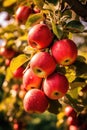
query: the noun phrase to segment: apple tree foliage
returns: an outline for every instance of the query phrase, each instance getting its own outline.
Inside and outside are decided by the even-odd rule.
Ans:
[[[72,65],[66,66],[61,66],[57,65],[57,70],[58,72],[62,72],[68,79],[70,86],[68,91],[66,95],[61,99],[57,101],[50,101],[50,107],[48,111],[57,115],[58,119],[59,120],[64,118],[64,114],[63,112],[64,108],[67,104],[72,106],[76,111],[78,114],[83,113],[87,114],[87,42],[87,37],[86,39],[87,33],[87,22],[86,24],[87,18],[87,1],[85,0],[23,0],[25,1],[19,0],[1,0],[0,3],[0,13],[4,11],[8,12],[8,15],[6,19],[1,20],[3,19],[0,18],[0,22],[2,20],[0,23],[0,47],[3,46],[7,48],[10,48],[16,52],[16,54],[11,60],[9,65],[6,64],[6,58],[2,56],[0,56],[0,111],[5,112],[7,117],[8,117],[10,122],[14,119],[17,118],[21,121],[21,117],[25,114],[24,119],[26,123],[26,120],[32,120],[24,112],[22,101],[23,100],[19,95],[21,87],[20,87],[22,83],[22,79],[15,79],[12,73],[19,67],[22,66],[26,68],[29,66],[29,62],[33,55],[39,51],[34,49],[33,49],[28,45],[27,40],[28,32],[30,28],[38,23],[39,23],[43,22],[47,24],[54,34],[54,42],[57,38],[58,40],[66,38],[72,39],[77,44],[78,50],[78,56],[76,60]],[[25,24],[20,24],[16,22],[15,17],[15,13],[17,9],[20,5],[26,5],[33,9],[36,9],[40,11],[37,13],[32,13],[28,18]],[[16,84],[19,86],[16,91],[12,86]],[[58,125],[58,128],[62,123],[60,120],[57,125]],[[47,48],[43,51],[49,51],[50,48]]]

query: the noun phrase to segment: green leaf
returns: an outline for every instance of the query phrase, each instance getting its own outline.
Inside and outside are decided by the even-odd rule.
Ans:
[[[0,87],[1,87],[4,81],[5,78],[5,75],[1,73],[0,73]],[[0,88],[1,89],[1,88]]]
[[[76,87],[68,92],[68,93],[72,98],[77,99],[78,97],[78,93],[80,92],[81,88],[82,87],[77,86]]]
[[[46,0],[50,3],[53,3],[55,6],[57,4],[59,0]]]
[[[18,67],[19,67],[29,60],[29,58],[24,54],[22,54],[12,59],[10,64],[10,68],[13,73]]]
[[[57,25],[52,21],[52,28],[53,32],[59,40],[60,39],[61,39],[63,35],[63,33],[60,27]]]
[[[34,14],[30,15],[26,23],[26,26],[27,28],[38,23],[44,19],[43,14],[41,13],[36,13],[38,14]]]
[[[61,104],[57,101],[59,100],[50,100],[49,98],[49,106],[48,111],[55,114],[58,114],[59,110],[58,110],[61,106]]]
[[[40,8],[38,9],[42,9],[44,4],[44,0],[33,0],[34,4]]]
[[[69,22],[65,25],[65,29],[68,30],[73,33],[79,33],[84,31],[84,27],[80,22],[80,21],[73,20]]]
[[[7,7],[12,5],[17,2],[15,1],[17,0],[4,0],[3,5],[5,7]]]
[[[77,100],[73,98],[68,94],[67,93],[64,99],[64,102],[67,104],[71,105],[77,112],[81,112],[84,108],[84,106]]]

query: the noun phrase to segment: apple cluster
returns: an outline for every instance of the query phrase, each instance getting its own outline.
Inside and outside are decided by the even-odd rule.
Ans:
[[[25,69],[23,76],[23,86],[26,91],[26,95],[25,95],[23,103],[25,111],[32,113],[34,112],[41,113],[48,109],[49,107],[49,99],[52,100],[57,100],[63,97],[67,92],[69,88],[69,84],[68,80],[64,74],[58,72],[57,69],[57,65],[60,66],[64,66],[73,64],[77,57],[77,49],[76,45],[72,40],[68,39],[60,39],[62,40],[56,39],[55,41],[55,36],[51,29],[48,26],[48,25],[42,22],[32,26],[29,30],[28,37],[27,42],[28,40],[28,46],[29,46],[37,50],[30,60],[29,65],[30,66]],[[17,10],[15,15],[16,19],[17,22],[20,23],[24,24],[27,20],[29,16],[33,13],[37,13],[33,8],[26,6],[20,6]]]
[[[43,23],[40,23],[35,25],[29,30],[28,37],[28,45],[33,48],[37,50],[38,50],[32,57],[29,62],[29,65],[23,75],[23,86],[26,91],[26,94],[23,101],[24,108],[26,112],[32,113],[36,112],[37,113],[41,113],[48,109],[50,104],[49,103],[49,99],[52,100],[57,100],[63,97],[67,92],[69,88],[69,84],[68,80],[64,74],[57,71],[57,65],[61,67],[62,66],[71,65],[76,60],[77,56],[77,49],[76,45],[72,40],[68,39],[60,39],[62,40],[57,39],[55,42],[54,37],[54,35],[50,29],[47,25]],[[48,47],[48,51],[46,51],[47,49]]]
[[[67,106],[66,106],[64,111],[66,118],[66,125],[68,126],[68,130],[86,130],[87,126],[87,121],[86,123],[87,114],[86,116],[83,112],[83,115],[81,112],[78,116],[77,113],[73,107],[69,105]]]

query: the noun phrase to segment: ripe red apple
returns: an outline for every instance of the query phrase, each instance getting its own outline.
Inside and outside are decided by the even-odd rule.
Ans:
[[[76,112],[73,107],[69,105],[70,106],[66,106],[64,112],[65,110],[65,114],[67,117],[72,116],[74,118],[76,118],[76,114],[77,116]]]
[[[41,82],[42,82],[42,78],[41,78],[34,74],[35,73],[31,70],[33,69],[28,68],[30,69],[27,69],[23,75],[23,86],[26,91],[27,91],[33,88],[40,88]]]
[[[79,130],[79,127],[76,125],[70,125],[69,128],[69,130]]]
[[[24,66],[23,68],[22,66],[18,68],[13,72],[13,76],[16,78],[22,78],[23,76]]]
[[[15,51],[9,48],[1,47],[0,50],[0,55],[7,59],[9,59],[13,58],[16,53]]]
[[[33,12],[31,8],[27,6],[21,6],[17,9],[16,13],[16,17],[15,15],[17,22],[21,23],[25,23],[28,18],[30,15],[31,13],[32,15],[32,11]]]
[[[74,117],[71,116],[67,117],[66,121],[67,125],[77,125],[78,123],[78,122],[77,118],[72,118]]]
[[[69,83],[67,79],[63,74],[59,73],[55,73],[50,75],[43,81],[42,87],[44,92],[48,97],[49,98],[55,100],[60,98],[64,96],[67,92],[69,87]]]
[[[26,112],[31,113],[41,113],[45,112],[46,109],[47,111],[48,105],[48,100],[46,96],[42,90],[38,89],[32,89],[28,91],[25,96],[23,102],[24,108]]]
[[[34,26],[29,30],[28,37],[28,41],[29,45],[30,45],[34,48],[38,49],[42,49],[48,47],[51,43],[53,39],[53,35],[51,31],[46,24],[38,24]]]
[[[8,66],[10,65],[11,60],[9,59],[5,59],[5,65]]]
[[[56,63],[53,57],[47,52],[39,52],[35,54],[32,58],[30,62],[30,66],[36,75],[39,77],[45,78],[46,77],[52,73],[53,73],[56,67]]]
[[[76,45],[72,40],[68,39],[61,39],[63,40],[56,41],[53,45],[51,49],[53,57],[54,57],[58,64],[65,65],[70,65],[71,64],[76,60],[77,56],[77,46]]]

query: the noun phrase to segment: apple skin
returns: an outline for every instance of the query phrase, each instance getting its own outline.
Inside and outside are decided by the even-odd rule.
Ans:
[[[42,78],[41,78],[34,74],[34,73],[30,67],[29,69],[27,69],[23,75],[23,86],[26,91],[27,91],[34,88],[40,88],[41,82],[42,82]]]
[[[1,47],[0,50],[0,55],[7,59],[10,59],[14,57],[16,53],[15,51],[10,48]]]
[[[30,62],[30,68],[32,68],[33,72],[39,77],[44,78],[51,74],[52,73],[53,73],[56,68],[56,63],[53,57],[47,52],[39,52],[35,54],[32,58]]]
[[[32,89],[28,91],[25,96],[23,102],[24,110],[29,113],[42,113],[46,111],[48,107],[48,100],[46,96],[42,90],[38,89]]]
[[[70,125],[68,126],[73,125],[77,125],[78,123],[78,119],[76,118],[72,118],[74,117],[70,116],[68,117],[67,117],[66,121],[67,125]]]
[[[75,62],[75,61],[77,57],[77,46],[76,45],[72,40],[68,39],[63,39],[55,42],[54,43],[51,49],[52,54],[58,64],[62,65],[66,66],[64,65],[69,65]]]
[[[22,66],[18,68],[13,72],[13,76],[18,79],[23,77],[24,66],[23,68]]]
[[[70,106],[66,106],[64,112],[65,112],[65,116],[69,117],[70,116],[74,118],[76,118],[77,113],[76,112],[73,107],[69,105]]]
[[[69,130],[79,130],[79,127],[76,125],[70,125],[69,128]]]
[[[55,73],[50,75],[43,81],[42,88],[47,97],[54,100],[61,98],[67,93],[69,87],[69,83],[67,79],[63,74],[59,73]]]
[[[46,24],[38,24],[34,26],[29,30],[28,37],[28,44],[34,48],[38,49],[42,49],[48,47],[51,43],[53,39],[53,35],[51,31]]]
[[[20,23],[25,23],[26,22],[28,18],[32,13],[33,12],[31,8],[27,6],[20,6],[16,11],[15,17],[17,22]]]

